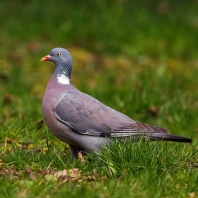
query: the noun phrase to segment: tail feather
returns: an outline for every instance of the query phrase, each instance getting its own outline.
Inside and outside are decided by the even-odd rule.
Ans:
[[[152,139],[159,140],[170,141],[179,142],[192,143],[192,139],[190,138],[185,137],[181,136],[174,135],[170,134],[157,133],[153,133],[153,134],[150,135],[152,136],[148,136]]]

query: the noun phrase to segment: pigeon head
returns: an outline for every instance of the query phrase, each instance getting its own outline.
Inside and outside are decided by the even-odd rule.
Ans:
[[[63,48],[55,48],[51,50],[50,54],[42,58],[41,61],[49,61],[53,62],[56,66],[55,73],[57,76],[58,82],[61,84],[70,84],[70,79],[72,71],[72,66],[73,64],[72,57],[68,50],[67,50]]]

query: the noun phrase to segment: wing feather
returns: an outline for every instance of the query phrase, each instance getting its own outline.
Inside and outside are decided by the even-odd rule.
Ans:
[[[70,127],[76,132],[83,134],[94,136],[102,136],[113,137],[115,136],[122,137],[134,135],[149,135],[153,133],[162,133],[166,134],[169,130],[159,127],[151,126],[138,122],[136,122],[127,116],[105,105],[99,101],[88,95],[76,90],[66,92],[65,96],[63,98],[56,106],[54,110],[54,114],[59,121],[65,124]]]

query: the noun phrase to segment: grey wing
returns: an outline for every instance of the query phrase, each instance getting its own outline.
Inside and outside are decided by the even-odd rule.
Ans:
[[[65,95],[63,99],[57,104],[54,110],[54,113],[57,119],[68,126],[74,131],[83,134],[95,136],[102,136],[113,137],[115,136],[120,137],[133,135],[137,135],[137,134],[141,136],[147,134],[146,136],[153,133],[167,133],[167,130],[163,128],[151,126],[137,122],[133,121],[132,119],[125,115],[105,105],[99,101],[88,95],[78,91],[68,91]]]

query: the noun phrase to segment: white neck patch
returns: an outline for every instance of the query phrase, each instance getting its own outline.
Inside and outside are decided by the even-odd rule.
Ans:
[[[58,83],[66,85],[70,84],[70,79],[66,76],[64,75],[66,74],[57,74]]]

